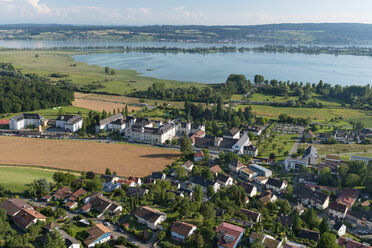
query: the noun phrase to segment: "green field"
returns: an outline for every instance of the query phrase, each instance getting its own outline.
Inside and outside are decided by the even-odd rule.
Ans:
[[[174,80],[165,80],[142,76],[137,72],[133,70],[116,70],[116,75],[106,75],[103,67],[91,65],[85,63],[73,61],[75,60],[71,57],[80,53],[75,52],[63,51],[0,51],[0,61],[11,63],[18,68],[22,69],[23,73],[35,73],[44,76],[49,76],[51,72],[65,74],[69,76],[63,79],[70,79],[74,84],[85,85],[94,82],[100,81],[106,87],[96,90],[98,92],[112,93],[124,95],[132,92],[136,90],[145,90],[155,82],[163,82],[166,88],[175,88],[195,86],[199,88],[208,86],[204,84],[191,82],[182,82]],[[60,79],[54,78],[50,78],[56,82]],[[39,55],[39,57],[35,57],[35,53]],[[77,66],[71,66],[75,64]]]
[[[47,179],[48,181],[52,181],[52,178],[55,171],[38,168],[31,167],[5,166],[0,166],[0,185],[9,190],[13,193],[19,194],[24,192],[28,188],[28,184],[32,182],[33,180],[43,178]]]
[[[265,140],[258,146],[259,152],[260,155],[265,158],[269,158],[270,153],[274,152],[276,155],[276,159],[281,160],[285,158],[286,157],[282,154],[285,152],[289,152],[297,139],[298,135],[286,134],[273,133],[271,134],[275,134],[275,138],[270,143],[269,138],[265,138]],[[274,146],[276,145],[275,149],[273,149],[273,144],[275,144]],[[282,150],[280,154],[278,150]]]
[[[314,146],[317,150],[319,155],[332,154],[353,153],[361,153],[357,155],[364,156],[365,156],[369,157],[367,155],[363,155],[362,153],[367,152],[371,152],[372,150],[372,146],[371,144],[367,145],[357,144],[334,144],[330,145],[324,144],[314,144]],[[300,147],[305,148],[309,146],[309,144],[300,144]]]

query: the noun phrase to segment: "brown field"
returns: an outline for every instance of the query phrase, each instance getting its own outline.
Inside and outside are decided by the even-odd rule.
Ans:
[[[125,108],[125,104],[116,103],[112,102],[107,102],[99,100],[92,100],[76,98],[75,99],[72,104],[75,107],[85,108],[88,109],[101,112],[104,110],[113,112],[113,110],[117,111],[118,107],[120,111],[124,108]],[[143,109],[140,107],[128,106],[128,111],[132,113],[132,110],[137,111]]]
[[[9,165],[18,165],[41,166],[50,168],[65,169],[75,171],[93,171],[99,173],[104,173],[106,168],[110,168],[111,171],[115,171],[119,176],[132,176],[143,177],[148,175],[155,171],[161,171],[177,159],[180,154],[179,152],[165,149],[134,145],[124,144],[111,144],[88,141],[56,140],[26,138],[0,136],[0,164]]]

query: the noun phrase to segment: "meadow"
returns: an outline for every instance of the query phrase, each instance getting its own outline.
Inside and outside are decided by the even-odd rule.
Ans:
[[[284,153],[286,152],[290,152],[290,151],[297,139],[298,135],[273,133],[275,136],[271,141],[270,138],[266,138],[263,142],[258,145],[259,152],[263,158],[269,158],[270,153],[274,152],[276,155],[276,159],[280,160],[285,159]]]
[[[357,144],[334,144],[330,145],[326,144],[313,144],[313,145],[317,150],[319,155],[332,154],[356,153],[352,155],[357,155],[370,157],[367,155],[363,155],[363,153],[365,153],[372,152],[372,144],[367,145]],[[300,147],[305,148],[309,146],[309,144],[300,144]],[[350,155],[347,156],[350,158]]]

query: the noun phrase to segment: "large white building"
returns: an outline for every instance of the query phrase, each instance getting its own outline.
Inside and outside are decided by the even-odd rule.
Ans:
[[[26,128],[29,126],[36,127],[40,126],[44,120],[44,117],[38,114],[26,113],[22,113],[12,118],[9,123],[9,126],[11,130],[18,130]]]
[[[99,124],[96,127],[96,132],[98,133],[101,131],[99,130],[110,131],[115,131],[124,132],[125,128],[127,127],[126,118],[120,113],[114,115],[100,121],[99,120]]]
[[[293,170],[299,170],[303,168],[308,166],[308,162],[305,160],[298,159],[292,158],[286,158],[284,162],[285,169],[288,171]]]
[[[232,152],[234,152],[238,154],[243,154],[244,152],[244,147],[250,145],[250,140],[247,134],[245,134],[233,145],[232,150]]]
[[[77,131],[81,129],[83,124],[83,118],[79,115],[60,115],[56,120],[56,127],[59,128],[63,129],[72,133]]]
[[[137,124],[133,125],[126,130],[126,136],[129,140],[139,142],[157,144],[164,144],[167,140],[171,140],[175,137],[176,133],[175,125],[172,123],[168,123],[159,127],[150,127],[147,125],[139,125],[136,123]],[[144,123],[142,124],[148,124],[146,123],[148,122]],[[151,126],[153,125],[151,124],[149,125]]]

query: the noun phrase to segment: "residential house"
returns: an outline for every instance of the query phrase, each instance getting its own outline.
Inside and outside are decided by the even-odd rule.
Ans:
[[[219,174],[216,178],[216,182],[222,186],[224,187],[228,187],[232,185],[233,185],[233,179],[230,175],[224,174]]]
[[[261,135],[262,131],[262,128],[257,126],[246,126],[248,127],[244,128],[243,133],[245,134],[252,133],[256,136],[257,136]]]
[[[305,151],[302,158],[303,161],[307,161],[307,163],[311,165],[315,165],[318,164],[318,153],[314,146],[309,146]]]
[[[312,173],[300,172],[298,180],[299,183],[306,184],[312,184],[316,185],[318,180],[314,174]]]
[[[240,137],[240,129],[239,129],[235,127],[234,127],[230,129],[223,134],[223,137],[226,138],[239,139]]]
[[[342,237],[338,239],[338,245],[344,248],[371,248],[372,246],[370,244],[366,243],[361,243],[353,240],[352,238],[348,237]]]
[[[22,113],[24,114],[20,114],[10,119],[9,124],[10,131],[11,130],[18,130],[26,128],[29,126],[37,127],[42,125],[44,121],[44,117],[38,114],[28,113]]]
[[[186,169],[185,170],[188,172],[191,172],[193,168],[194,165],[192,161],[189,160],[183,164],[182,167]]]
[[[166,174],[165,174],[161,172],[153,172],[150,177],[153,181],[154,179],[155,184],[156,182],[156,180],[165,180],[166,178]]]
[[[341,237],[346,234],[346,225],[345,225],[341,222],[336,222],[335,226],[334,224],[332,228],[336,233],[337,231],[338,236]]]
[[[77,207],[78,205],[79,204],[75,201],[70,201],[66,202],[63,206],[65,208],[69,210],[71,210]]]
[[[301,215],[303,214],[305,209],[304,207],[301,203],[299,204],[298,204],[293,207],[293,211],[296,211],[297,210],[300,216]]]
[[[122,206],[101,195],[97,194],[96,194],[87,201],[83,202],[86,204],[82,207],[82,211],[86,213],[87,212],[91,211],[91,209],[95,209],[96,210],[102,214],[107,211],[110,214],[116,214],[121,212],[122,210]]]
[[[299,184],[294,187],[293,192],[293,196],[294,198],[298,198],[302,204],[306,205],[310,205],[317,208],[321,210],[323,210],[327,208],[329,204],[329,196],[326,194],[320,191],[316,191],[302,184]]]
[[[101,175],[100,178],[102,179],[107,183],[111,182],[114,183],[118,182],[119,179],[121,179],[117,176],[113,175]]]
[[[252,157],[257,157],[258,153],[258,148],[257,146],[253,146],[252,144],[248,146],[245,146],[244,149],[244,154]]]
[[[52,194],[53,199],[56,200],[64,200],[68,198],[72,193],[68,187],[66,186],[63,187],[59,189],[55,192],[53,193],[55,194]]]
[[[0,209],[4,209],[9,217],[13,217],[18,213],[19,213],[21,209],[28,209],[32,210],[33,208],[32,206],[26,203],[23,200],[16,198],[12,199],[7,199],[0,203]]]
[[[281,180],[274,178],[272,178],[270,177],[267,182],[266,184],[266,188],[269,189],[274,192],[279,193],[286,189],[288,184],[285,180]]]
[[[137,218],[139,223],[145,224],[147,227],[153,230],[157,230],[158,229],[162,230],[162,228],[160,225],[162,222],[166,220],[167,216],[166,214],[162,212],[147,206],[142,206],[134,212],[134,214]]]
[[[63,129],[72,133],[73,133],[81,129],[83,124],[83,118],[79,115],[60,115],[56,120],[56,127],[59,128]]]
[[[268,179],[268,177],[258,176],[259,177],[255,177],[253,180],[254,182],[260,185],[265,185],[267,183]]]
[[[359,195],[359,191],[354,189],[344,189],[346,190],[342,190],[341,194],[339,196],[336,201],[341,204],[346,205],[349,210],[353,205],[357,199]]]
[[[233,162],[229,163],[229,167],[230,171],[234,172],[235,173],[239,173],[239,172],[241,169],[246,167],[239,159],[235,159]]]
[[[44,222],[46,221],[47,217],[46,217],[37,211],[33,209],[26,209],[22,208],[13,218],[14,223],[19,227],[24,230],[27,230],[31,225],[35,224],[39,221]]]
[[[252,170],[248,168],[244,168],[240,170],[239,175],[242,178],[246,180],[249,180],[257,176],[258,174],[257,172]]]
[[[224,222],[218,226],[216,230],[218,239],[217,246],[219,248],[236,248],[242,237],[244,232],[244,229],[238,226]]]
[[[261,193],[259,200],[261,203],[265,204],[269,202],[274,202],[278,199],[277,198],[270,190],[266,190],[265,192]]]
[[[252,197],[256,195],[257,193],[257,188],[253,185],[249,183],[238,183],[239,187],[240,185],[244,190],[247,196]]]
[[[243,134],[243,135],[232,147],[232,152],[236,153],[237,154],[243,154],[244,152],[244,147],[250,145],[250,140],[247,134]]]
[[[262,243],[264,247],[269,248],[279,248],[282,246],[283,242],[283,240],[277,240],[273,237],[262,233],[252,232],[249,238],[250,243],[252,243],[258,240]]]
[[[301,229],[301,231],[300,229],[297,235],[298,238],[311,240],[317,242],[318,242],[318,241],[320,237],[320,233],[318,232],[305,229]]]
[[[175,221],[177,222],[174,222],[171,228],[171,235],[172,239],[173,239],[180,242],[185,242],[186,238],[192,235],[196,229],[197,227],[194,225],[187,223],[179,221]]]
[[[252,222],[257,223],[259,222],[261,218],[261,214],[258,212],[242,208],[240,211],[240,213],[246,216],[247,216],[248,220]]]
[[[91,228],[87,231],[89,235],[87,239],[84,240],[84,244],[88,247],[93,247],[97,245],[95,244],[101,244],[106,242],[113,238],[112,233],[112,231],[102,224],[97,224]]]
[[[109,132],[112,131],[119,131],[120,133],[124,132],[124,131],[127,126],[126,121],[125,123],[126,118],[120,113],[119,113],[99,121],[99,123],[96,127],[96,133],[98,133],[102,130]]]
[[[348,210],[345,220],[350,223],[352,223],[364,228],[368,229],[372,229],[372,210],[366,211],[359,211],[355,212],[350,210]]]
[[[190,181],[193,189],[198,185],[200,185],[201,186],[204,193],[207,193],[207,190],[208,186],[212,186],[215,192],[217,192],[218,191],[220,187],[219,183],[208,180],[198,176],[194,176]]]
[[[198,151],[198,152],[194,154],[194,161],[196,162],[200,162],[204,160],[204,154],[202,150]]]
[[[329,168],[330,171],[332,175],[338,175],[338,168],[339,168],[341,163],[339,162],[334,161],[325,159],[326,160],[320,161],[322,162],[318,165],[318,169],[319,173],[325,168]]]
[[[314,134],[310,131],[312,130],[308,130],[304,135],[304,139],[306,140],[315,138],[314,137]]]
[[[249,170],[250,169],[258,173],[258,176],[269,177],[273,176],[272,175],[272,171],[264,167],[257,164],[253,164],[249,166]]]
[[[329,205],[328,214],[328,215],[332,217],[332,218],[343,219],[345,218],[348,210],[348,207],[346,205],[338,203],[339,202],[333,202]]]
[[[222,172],[222,170],[219,165],[214,165],[210,167],[210,171],[216,176],[220,173]]]
[[[301,170],[302,168],[306,168],[308,165],[308,160],[297,159],[295,158],[286,158],[284,162],[284,166],[287,171],[294,170]]]
[[[201,130],[205,132],[205,125],[199,125],[195,123],[187,122],[181,122],[179,129],[179,131],[180,133],[188,135],[193,134]]]
[[[328,141],[332,136],[332,134],[328,133],[319,133],[319,139],[322,141]]]
[[[126,196],[129,197],[134,198],[138,197],[140,198],[142,197],[150,191],[147,189],[142,188],[138,187],[129,187],[126,193]]]

